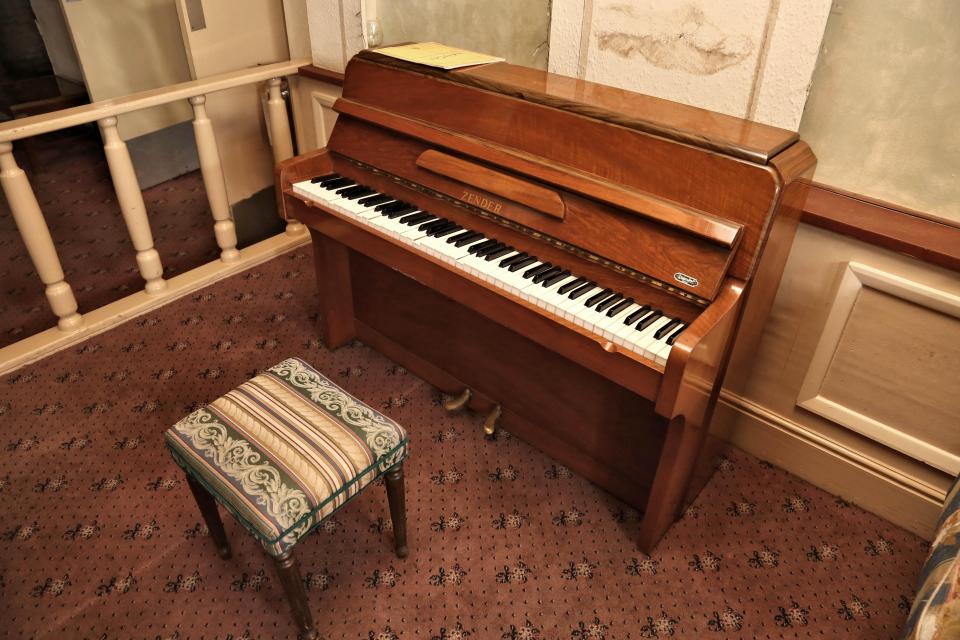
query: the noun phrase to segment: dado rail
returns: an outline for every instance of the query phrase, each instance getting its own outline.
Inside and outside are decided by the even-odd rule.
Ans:
[[[310,62],[304,59],[266,65],[155,89],[51,113],[11,121],[0,126],[0,183],[31,259],[44,286],[50,308],[59,320],[56,327],[0,349],[0,374],[91,335],[227,275],[267,259],[309,240],[304,225],[289,222],[284,233],[242,250],[236,249],[237,237],[231,213],[214,130],[205,108],[206,94],[265,81],[268,88],[267,117],[274,162],[286,159],[294,154],[286,105],[280,90],[281,80]],[[26,173],[16,164],[12,144],[18,140],[96,121],[102,132],[106,157],[120,208],[134,248],[139,271],[146,284],[143,291],[81,315],[74,293],[65,276],[51,235]],[[213,219],[213,228],[221,259],[165,281],[161,258],[155,247],[147,213],[128,149],[117,129],[117,116],[169,103],[187,99],[193,108],[193,124],[200,167]]]

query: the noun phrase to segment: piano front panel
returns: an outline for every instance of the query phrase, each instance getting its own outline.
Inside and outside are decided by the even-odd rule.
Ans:
[[[704,299],[712,299],[726,272],[733,253],[728,249],[606,205],[557,189],[565,207],[565,216],[561,219],[511,201],[505,198],[424,169],[417,165],[417,160],[430,146],[418,140],[400,137],[384,129],[342,115],[329,143],[330,149],[461,201],[467,198],[496,211],[495,215],[544,233],[618,264],[638,270],[671,287]],[[697,279],[696,286],[685,285],[674,277],[678,272]]]
[[[666,432],[662,421],[654,419],[653,403],[559,355],[557,351],[530,340],[377,261],[356,252],[350,252],[350,265],[354,310],[358,325],[358,338],[400,360],[405,367],[452,393],[447,376],[434,377],[433,366],[484,397],[493,399],[505,408],[499,425],[516,435],[537,445],[560,462],[640,510],[645,507]],[[433,367],[418,368],[421,359],[431,363]],[[382,344],[385,338],[401,349]],[[416,358],[404,358],[405,353],[416,354]]]
[[[730,275],[744,279],[750,276],[767,220],[779,194],[780,178],[773,168],[727,156],[524,100],[519,96],[508,96],[377,64],[356,58],[349,63],[343,94],[345,98],[453,131],[503,145],[631,187],[744,225],[744,237],[731,265]]]

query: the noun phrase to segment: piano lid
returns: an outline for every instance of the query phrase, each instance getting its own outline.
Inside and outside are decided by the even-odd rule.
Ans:
[[[635,92],[506,63],[499,63],[448,71],[413,64],[366,50],[357,54],[356,58],[444,79],[451,82],[495,92],[607,122],[761,164],[767,164],[772,157],[798,140],[798,133]]]

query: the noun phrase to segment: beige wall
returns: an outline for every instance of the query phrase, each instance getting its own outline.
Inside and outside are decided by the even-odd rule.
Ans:
[[[91,99],[96,101],[190,80],[190,71],[184,52],[176,6],[171,0],[84,0],[76,3],[60,0]],[[191,119],[191,107],[184,101],[119,116],[119,130],[124,139],[134,138]]]
[[[817,180],[936,215],[960,224],[960,88],[958,64],[960,52],[960,4],[954,0],[836,0],[830,17],[807,108],[800,129],[820,158]]]
[[[461,0],[457,2],[438,2],[434,0],[379,0],[377,9],[383,33],[384,45],[410,41],[434,41],[502,57],[511,63],[546,69],[550,19],[550,0]]]

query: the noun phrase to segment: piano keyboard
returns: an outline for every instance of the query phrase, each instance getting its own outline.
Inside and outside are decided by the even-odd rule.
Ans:
[[[672,345],[688,325],[678,319],[667,317],[662,311],[574,273],[560,265],[551,264],[489,237],[336,174],[329,174],[292,185],[296,194],[319,203],[394,238],[414,250],[434,257],[566,320],[610,341],[622,348],[665,366]]]

